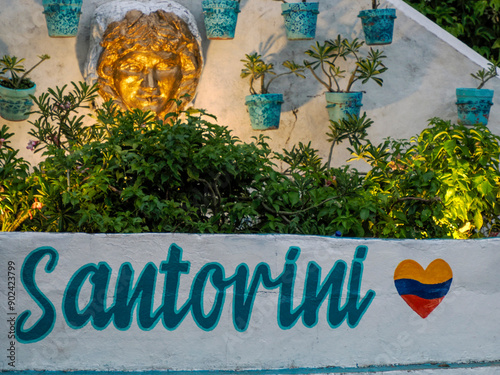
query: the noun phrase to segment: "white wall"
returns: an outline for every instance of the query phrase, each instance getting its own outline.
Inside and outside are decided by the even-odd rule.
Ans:
[[[400,0],[382,1],[382,6],[395,7],[398,11],[393,45],[383,47],[388,57],[386,62],[389,69],[385,75],[383,88],[371,83],[358,88],[366,91],[363,109],[375,122],[369,132],[374,143],[390,136],[397,138],[410,137],[426,127],[428,119],[435,116],[452,120],[456,120],[455,87],[473,87],[475,83],[469,74],[487,65],[487,61],[413,10]],[[244,141],[249,141],[257,132],[251,129],[243,97],[248,94],[248,83],[239,77],[243,55],[257,50],[278,63],[287,59],[304,60],[304,52],[313,41],[286,41],[279,2],[268,0],[242,0],[235,40],[229,41],[206,41],[200,0],[179,0],[196,18],[203,40],[205,65],[195,105],[217,115],[220,124],[227,125]],[[25,57],[28,65],[35,62],[37,55],[48,53],[53,57],[32,73],[32,77],[37,83],[39,94],[50,88],[81,80],[88,49],[90,24],[94,9],[108,0],[85,0],[78,36],[74,38],[48,38],[41,0],[0,0],[0,53]],[[286,79],[274,87],[276,91],[284,93],[286,102],[283,106],[280,130],[267,132],[272,148],[279,151],[300,142],[311,142],[326,158],[329,146],[325,135],[329,124],[322,87],[309,75],[308,80]],[[336,37],[340,33],[347,38],[363,37],[358,12],[371,6],[369,0],[320,0],[320,12],[316,39],[320,41]],[[16,133],[15,144],[29,160],[37,160],[38,156],[25,149],[29,137],[27,133],[31,126],[28,122],[8,123]],[[498,105],[493,105],[489,126],[495,133],[500,134],[500,111]],[[335,164],[343,165],[349,154],[339,148],[335,155]],[[500,79],[487,84],[489,88],[500,89]]]
[[[359,366],[360,372],[402,374],[412,370],[416,374],[495,374],[500,372],[499,344],[500,318],[500,273],[500,239],[468,240],[407,240],[403,241],[282,235],[214,235],[168,234],[118,235],[14,233],[0,233],[0,317],[3,322],[0,326],[0,370],[14,370],[6,354],[14,350],[15,370],[43,370],[146,371],[153,370],[194,371],[274,369],[276,374],[289,374],[354,372]],[[330,324],[327,312],[337,310],[335,298],[328,306],[329,295],[319,307],[316,323],[309,327],[301,317],[293,326],[279,326],[280,311],[287,308],[279,301],[286,289],[258,287],[247,328],[241,332],[235,328],[233,298],[237,294],[232,284],[226,288],[219,321],[209,328],[197,325],[193,307],[177,327],[165,328],[161,321],[150,327],[140,328],[137,319],[140,301],[132,309],[133,319],[129,327],[117,329],[116,313],[104,328],[87,321],[71,326],[66,302],[71,291],[79,291],[78,306],[80,312],[103,313],[96,305],[87,305],[92,295],[95,302],[104,301],[106,311],[120,299],[114,294],[129,290],[117,281],[120,267],[133,267],[132,283],[133,287],[146,267],[152,267],[156,277],[153,298],[153,311],[164,304],[165,295],[176,291],[165,286],[167,276],[161,265],[173,254],[173,244],[182,250],[182,262],[189,262],[189,270],[179,275],[178,312],[188,300],[196,300],[194,282],[199,271],[209,263],[224,270],[224,278],[230,279],[241,264],[246,264],[250,279],[259,265],[267,264],[273,280],[283,274],[287,254],[291,247],[301,249],[295,258],[296,274],[285,279],[293,284],[292,303],[294,310],[304,302],[304,287],[311,274],[309,267],[313,264],[321,268],[320,282],[324,283],[330,271],[340,263],[345,263],[345,275],[336,280],[333,288],[342,286],[340,306],[345,306],[348,291],[355,284],[353,260],[357,250],[364,246],[367,250],[359,278],[358,308],[363,312],[355,321],[344,320],[337,326]],[[452,270],[452,284],[440,304],[425,318],[421,318],[403,300],[395,285],[395,269],[410,258],[425,268],[436,259],[443,259]],[[42,311],[49,311],[47,300],[52,304],[55,315],[45,326],[45,335],[24,343],[8,337],[10,330],[9,319],[31,313],[21,328],[29,332],[42,319]],[[216,297],[214,275],[207,279],[203,294],[204,312],[208,315]],[[86,265],[110,270],[109,278],[95,279],[99,273],[91,272],[75,285],[76,274]],[[41,248],[52,250],[52,258],[47,252],[37,264],[32,258]],[[425,283],[444,274],[427,270]],[[102,287],[92,287],[92,283],[102,285],[109,282],[107,291]],[[33,284],[45,297],[40,297]]]

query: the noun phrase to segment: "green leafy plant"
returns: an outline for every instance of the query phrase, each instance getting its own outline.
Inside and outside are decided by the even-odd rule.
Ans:
[[[40,137],[40,145],[45,141],[44,159],[34,172],[39,183],[37,197],[44,206],[41,214],[30,220],[27,226],[45,231],[125,232],[158,232],[263,233],[271,231],[282,233],[314,233],[333,234],[338,231],[360,235],[365,233],[355,214],[345,219],[354,202],[359,206],[361,201],[354,199],[362,180],[357,173],[349,170],[327,170],[313,148],[302,144],[283,154],[272,153],[263,135],[251,143],[243,143],[233,136],[228,129],[211,122],[214,118],[203,111],[192,110],[168,116],[164,122],[155,118],[154,114],[137,111],[120,111],[109,102],[98,110],[96,123],[90,127],[97,138],[84,138],[86,142],[68,142],[65,148],[46,140],[46,133],[38,131],[32,134]],[[274,162],[289,164],[288,172],[277,172]]]
[[[326,41],[321,45],[318,41],[305,52],[313,61],[305,60],[304,64],[311,72],[314,77],[330,92],[351,92],[353,84],[359,80],[363,85],[371,79],[381,87],[384,81],[378,76],[387,70],[382,61],[386,56],[381,51],[370,48],[365,58],[361,55],[360,51],[364,43],[356,38],[351,41],[338,35],[336,39]],[[347,72],[340,67],[341,61],[349,61],[352,67]],[[345,73],[347,73],[348,81],[343,91],[340,86],[339,80],[345,78]]]
[[[478,85],[477,89],[480,89],[491,79],[498,76],[497,67],[498,69],[498,64],[489,63],[489,69],[484,69],[484,68],[479,70],[475,73],[471,73],[471,76],[476,79],[480,81],[479,85]]]
[[[327,140],[333,144],[331,145],[327,162],[328,168],[331,164],[334,147],[338,145],[347,139],[351,146],[355,144],[360,144],[365,141],[368,135],[367,132],[368,129],[374,122],[366,116],[366,112],[365,111],[361,117],[348,115],[345,119],[343,118],[338,121],[330,121],[329,132],[327,135]]]
[[[24,221],[38,213],[43,205],[35,199],[35,194],[36,181],[31,177],[29,169],[30,165],[26,160],[18,156],[19,150],[14,150],[10,145],[9,139],[15,134],[9,132],[9,128],[4,124],[0,130],[0,225],[1,231],[14,231],[21,227]]]
[[[276,154],[276,159],[284,163],[286,167],[283,173],[272,172],[262,178],[266,181],[262,189],[253,192],[252,199],[260,214],[257,228],[260,233],[289,233],[327,235],[362,236],[370,235],[360,217],[360,209],[365,204],[370,208],[370,203],[365,201],[362,186],[363,179],[357,170],[348,167],[336,168],[328,168],[318,155],[318,150],[312,148],[310,144],[299,144],[291,149]]]
[[[34,152],[38,152],[52,148],[59,149],[64,153],[70,152],[76,146],[81,146],[89,142],[96,134],[92,133],[94,128],[85,126],[84,121],[85,115],[80,113],[81,110],[90,108],[92,101],[96,98],[98,89],[97,85],[90,86],[83,82],[76,83],[72,82],[72,90],[67,93],[67,84],[61,88],[57,87],[55,89],[49,88],[47,92],[33,99],[37,109],[29,113],[39,115],[35,121],[29,121],[34,126],[28,133],[39,141]]]
[[[263,60],[261,55],[257,53],[250,54],[246,54],[246,58],[241,60],[244,64],[244,67],[241,72],[241,78],[245,78],[249,77],[250,93],[253,95],[258,94],[254,87],[255,82],[260,80],[260,87],[259,94],[265,94],[269,93],[269,88],[271,83],[278,78],[286,75],[293,74],[298,77],[305,78],[303,74],[305,67],[297,64],[292,61],[286,61],[282,64],[288,71],[278,74],[274,70],[274,63],[267,63]],[[272,76],[266,83],[266,75]]]
[[[29,79],[28,74],[30,73],[44,61],[50,58],[50,56],[45,54],[37,57],[41,60],[28,70],[25,69],[23,63],[25,59],[19,59],[15,56],[4,55],[0,61],[0,74],[4,75],[0,79],[0,85],[13,89],[25,89],[33,87],[35,84]],[[10,75],[5,76],[6,72]]]
[[[457,38],[491,61],[498,61],[500,58],[500,5],[497,0],[405,0],[405,2],[412,6],[420,12]]]
[[[494,227],[498,227],[500,188],[500,138],[481,125],[470,127],[452,124],[448,121],[434,118],[423,132],[409,141],[389,139],[377,146],[368,142],[362,145],[354,144],[354,156],[368,161],[372,168],[366,178],[365,187],[368,193],[376,199],[378,210],[370,219],[370,231],[377,237],[410,238],[466,238],[486,236]]]
[[[43,150],[44,160],[30,172],[29,165],[9,147],[8,140],[12,135],[4,125],[0,133],[0,218],[3,230],[20,230],[88,232],[286,233],[391,238],[473,238],[486,236],[498,231],[500,187],[500,138],[483,126],[465,127],[439,119],[432,119],[428,128],[410,140],[388,139],[376,146],[367,139],[367,130],[373,122],[365,115],[331,123],[327,137],[334,147],[348,140],[353,158],[367,161],[372,168],[365,175],[348,166],[333,169],[310,144],[301,143],[281,152],[272,152],[263,135],[246,144],[233,136],[227,128],[216,124],[213,116],[196,109],[167,115],[163,121],[150,112],[120,110],[110,102],[97,110],[94,122],[82,132],[70,126],[60,142],[53,142],[54,131],[69,124],[55,120],[51,127],[37,126],[44,123],[44,106],[59,112],[52,101],[38,100],[39,110],[30,148]],[[92,95],[92,88],[74,84],[72,94],[76,104],[65,119],[78,118]],[[50,94],[60,99],[69,96],[63,87]]]
[[[46,158],[40,165],[38,172],[41,176],[40,198],[47,206],[39,226],[45,230],[100,232],[165,232],[231,232],[241,225],[242,219],[252,213],[250,189],[257,189],[256,177],[272,166],[265,155],[271,152],[261,137],[255,143],[243,144],[225,128],[207,121],[208,116],[202,111],[191,110],[177,114],[172,113],[163,121],[156,119],[152,112],[121,111],[108,102],[97,112],[97,122],[92,127],[95,134],[106,134],[102,139],[91,139],[88,143],[72,142],[68,153],[61,153],[57,147],[48,147],[45,152]]]

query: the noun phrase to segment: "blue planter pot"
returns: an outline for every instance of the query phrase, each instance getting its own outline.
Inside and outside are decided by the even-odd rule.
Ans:
[[[34,95],[36,89],[36,85],[28,89],[12,89],[4,87],[0,85],[0,116],[5,119],[11,121],[21,121],[26,120],[30,116],[25,113],[30,112],[33,102],[29,95]]]
[[[239,4],[237,1],[229,0],[203,0],[202,5],[207,38],[210,39],[232,39],[234,38],[239,10]]]
[[[364,10],[359,13],[358,17],[361,18],[363,30],[365,35],[365,40],[367,45],[383,45],[392,43],[394,26],[394,21],[396,18],[396,10],[391,8],[385,9],[374,9]]]
[[[471,125],[478,124],[487,125],[489,117],[490,109],[493,104],[492,100],[495,91],[486,89],[464,88],[457,88],[456,91],[457,100],[456,105],[457,103],[458,122],[463,125]]]
[[[314,39],[316,30],[319,3],[315,2],[309,2],[305,3],[299,2],[301,3],[283,3],[281,6],[284,19],[286,33],[288,40],[305,40]]]
[[[252,95],[246,96],[245,104],[247,105],[250,117],[252,128],[256,130],[263,130],[278,129],[280,120],[281,106],[283,102],[283,94],[259,94],[257,95]]]
[[[77,35],[82,4],[82,0],[43,0],[44,12],[48,30],[49,37],[74,37]]]
[[[341,92],[326,92],[325,96],[327,103],[327,107],[329,115],[329,119],[332,121],[337,122],[342,119],[347,119],[349,115],[354,116],[354,115],[359,117],[362,104],[362,92],[349,92],[345,93]]]

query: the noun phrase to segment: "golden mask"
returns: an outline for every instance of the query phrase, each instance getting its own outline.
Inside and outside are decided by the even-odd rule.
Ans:
[[[187,94],[193,99],[201,73],[202,61],[199,45],[185,21],[173,13],[160,10],[147,15],[137,10],[133,10],[128,12],[123,20],[109,24],[103,36],[101,43],[103,50],[98,62],[97,70],[100,93],[104,100],[112,99],[124,109],[152,110],[161,118],[169,112],[181,110],[173,99],[178,99]],[[183,104],[190,101],[183,100]]]

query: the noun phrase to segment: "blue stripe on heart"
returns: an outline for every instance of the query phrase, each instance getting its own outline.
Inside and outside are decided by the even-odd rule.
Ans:
[[[445,296],[449,290],[452,282],[452,278],[442,283],[434,284],[424,284],[412,279],[401,279],[395,280],[395,285],[398,292],[401,296],[406,295],[414,295],[424,299],[434,299],[441,298]]]

